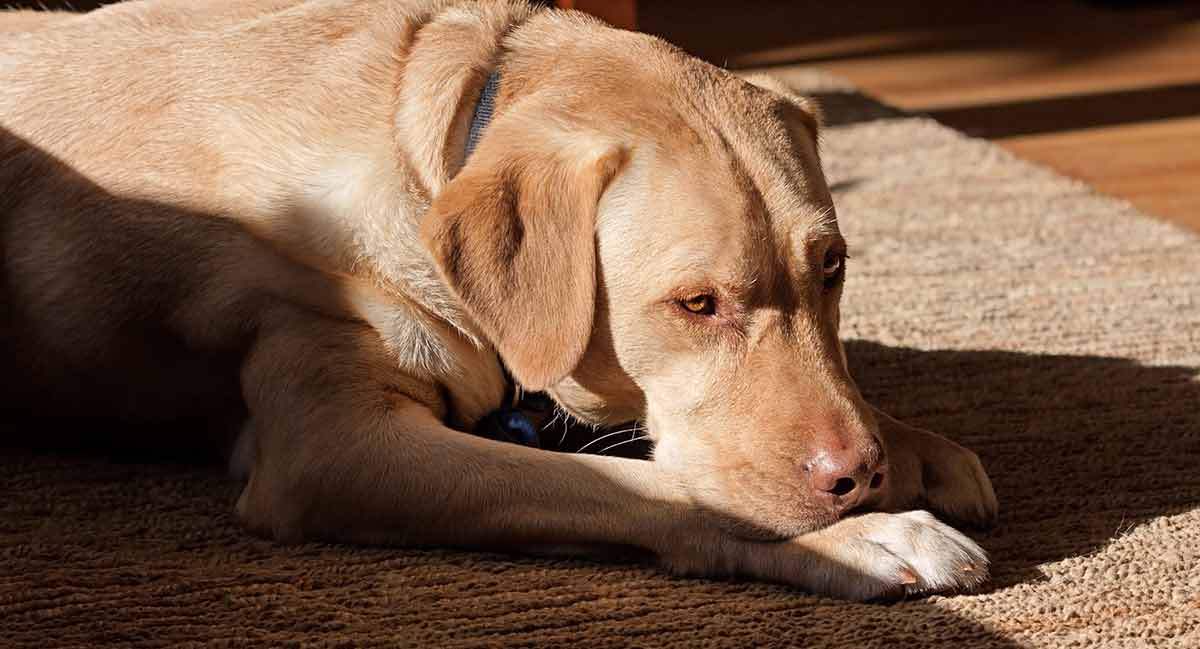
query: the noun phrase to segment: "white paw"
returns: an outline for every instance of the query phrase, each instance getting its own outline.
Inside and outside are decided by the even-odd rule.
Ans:
[[[988,560],[985,552],[972,540],[924,511],[912,511],[898,514],[872,513],[845,519],[829,527],[774,546],[762,546],[756,559],[750,562],[751,569],[758,577],[796,584],[816,594],[863,601],[975,588],[988,577]]]
[[[984,581],[988,574],[988,559],[984,550],[964,534],[940,521],[927,511],[911,511],[898,514],[881,515],[863,528],[865,538],[877,544],[886,552],[904,562],[915,578],[916,582],[904,584],[905,595],[974,588]]]

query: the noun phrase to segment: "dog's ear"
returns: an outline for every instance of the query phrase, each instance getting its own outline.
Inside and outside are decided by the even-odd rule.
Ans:
[[[803,125],[813,139],[817,141],[819,129],[823,123],[823,116],[818,104],[813,98],[801,95],[796,92],[776,77],[761,73],[756,73],[744,77],[745,81],[758,87],[769,91],[786,99],[794,110],[793,117]]]
[[[577,366],[590,339],[595,310],[596,278],[595,217],[602,192],[624,164],[624,149],[580,134],[565,134],[546,124],[504,116],[497,118],[461,172],[438,194],[421,225],[422,238],[443,277],[499,352],[518,382],[527,389],[542,390],[560,381]]]

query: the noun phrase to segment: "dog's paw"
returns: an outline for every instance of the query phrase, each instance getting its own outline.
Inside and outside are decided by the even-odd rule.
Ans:
[[[751,573],[760,578],[794,584],[816,594],[860,601],[890,600],[908,596],[972,589],[984,581],[988,574],[988,560],[985,552],[973,541],[925,511],[912,511],[898,514],[872,513],[845,519],[829,527],[785,542],[759,545],[748,564]]]
[[[812,547],[819,555],[818,562],[823,558],[820,587],[828,594],[859,600],[892,599],[904,596],[972,589],[988,578],[988,560],[986,554],[975,542],[923,510],[897,514],[874,513],[848,519],[817,533],[820,537]]]
[[[998,503],[991,481],[976,454],[952,441],[934,433],[906,425],[882,413],[877,412],[881,435],[887,450],[889,469],[883,487],[864,504],[863,510],[900,511],[925,506],[952,522],[983,528],[994,526],[998,516]]]
[[[905,594],[909,595],[975,588],[987,578],[989,562],[985,551],[971,539],[959,531],[940,521],[927,511],[911,511],[898,514],[875,514],[863,523],[863,535],[911,567],[917,581],[905,584]]]
[[[981,528],[989,528],[995,525],[998,517],[998,502],[991,482],[978,457],[974,452],[955,445],[956,449],[947,450],[937,462],[925,461],[922,466],[923,501],[932,509],[949,520]]]

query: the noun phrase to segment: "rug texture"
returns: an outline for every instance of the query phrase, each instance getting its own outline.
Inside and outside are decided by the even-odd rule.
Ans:
[[[848,604],[768,584],[671,578],[644,566],[542,560],[473,553],[308,545],[286,548],[245,534],[230,513],[239,489],[218,468],[107,457],[4,451],[0,466],[0,647],[196,646],[631,647],[1200,647],[1200,238],[1141,215],[1129,206],[927,120],[888,109],[817,73],[784,69],[784,77],[816,94],[827,107],[822,149],[852,257],[844,304],[844,332],[856,377],[869,399],[901,418],[944,433],[978,451],[995,482],[1002,509],[1000,525],[977,537],[993,556],[993,577],[981,592],[883,605]]]

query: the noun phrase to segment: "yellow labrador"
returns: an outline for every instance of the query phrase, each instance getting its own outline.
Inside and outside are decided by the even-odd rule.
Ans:
[[[0,13],[0,174],[5,409],[32,416],[104,416],[165,435],[198,421],[215,443],[225,443],[246,484],[236,510],[250,528],[277,538],[591,553],[616,546],[650,551],[676,573],[774,579],[826,594],[863,599],[975,586],[986,576],[986,556],[971,540],[922,511],[887,513],[924,505],[957,521],[987,524],[997,513],[992,486],[974,454],[939,436],[904,426],[867,406],[849,376],[837,329],[846,252],[819,164],[813,106],[768,80],[744,81],[648,36],[615,30],[578,13],[530,9],[525,3],[370,0],[143,0],[83,14]],[[462,433],[502,403],[506,365],[524,389],[547,391],[572,416],[598,425],[640,419],[656,443],[653,461],[543,451]]]

